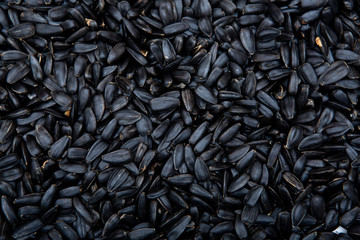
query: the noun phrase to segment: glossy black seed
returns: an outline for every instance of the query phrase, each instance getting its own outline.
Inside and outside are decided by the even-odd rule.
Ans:
[[[29,73],[30,69],[24,62],[18,62],[17,64],[13,66],[7,75],[6,81],[10,84],[14,84],[15,83],[24,77]]]
[[[7,32],[10,37],[12,37],[22,39],[29,38],[35,35],[35,29],[34,25],[29,22],[26,23],[23,23],[13,27],[14,28],[10,28]]]

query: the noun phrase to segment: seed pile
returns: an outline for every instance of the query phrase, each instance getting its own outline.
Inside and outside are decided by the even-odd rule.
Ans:
[[[358,110],[360,53],[359,0],[143,0],[131,1],[103,0],[13,0],[0,2],[0,192],[1,196],[0,239],[125,239],[129,240],[150,239],[252,239],[256,240],[269,239],[343,240],[360,238],[359,178],[360,156],[360,138]]]

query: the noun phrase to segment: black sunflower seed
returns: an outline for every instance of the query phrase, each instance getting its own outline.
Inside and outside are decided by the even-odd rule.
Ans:
[[[13,66],[7,75],[6,81],[10,84],[13,84],[20,80],[24,77],[29,73],[30,69],[24,62],[18,62]]]
[[[161,111],[170,110],[179,106],[180,105],[180,101],[176,98],[170,97],[160,97],[150,100],[150,106],[152,110],[157,111]]]
[[[35,28],[33,24],[29,22],[26,22],[13,27],[14,28],[10,28],[7,32],[10,37],[12,37],[20,39],[30,38],[30,37],[34,36],[35,32]]]

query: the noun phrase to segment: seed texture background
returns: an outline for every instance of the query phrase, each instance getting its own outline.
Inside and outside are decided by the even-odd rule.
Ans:
[[[24,239],[58,240],[62,239],[135,240],[167,239],[226,240],[244,239],[261,240],[343,240],[360,239],[359,176],[360,158],[359,99],[360,35],[360,0],[64,0],[2,0],[0,7],[0,239]]]

